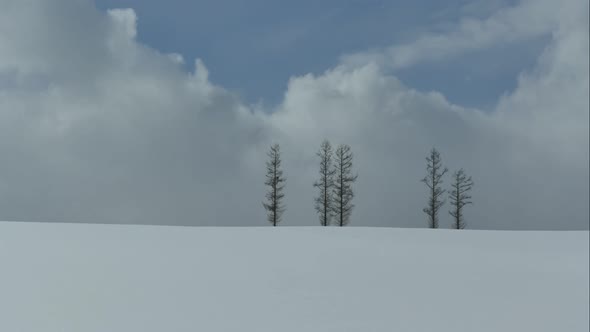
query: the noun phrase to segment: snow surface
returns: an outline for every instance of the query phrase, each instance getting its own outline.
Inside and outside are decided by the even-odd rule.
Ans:
[[[318,227],[298,228],[218,228],[22,223],[0,223],[0,331],[80,332],[157,331],[273,331],[363,331],[451,331],[455,332],[494,331],[574,331],[587,332],[589,327],[589,232],[520,232]]]

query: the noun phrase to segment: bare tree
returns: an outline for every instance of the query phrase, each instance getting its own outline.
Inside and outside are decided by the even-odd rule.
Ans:
[[[431,148],[430,155],[426,158],[427,164],[427,175],[420,182],[424,182],[429,189],[429,198],[427,207],[422,210],[428,215],[430,229],[431,228],[438,228],[438,212],[444,203],[445,202],[441,197],[446,191],[441,187],[442,183],[442,178],[449,170],[445,167],[443,170],[440,154],[435,148]]]
[[[449,195],[451,202],[452,209],[448,212],[454,217],[453,229],[465,229],[465,222],[463,216],[463,209],[465,205],[472,204],[471,197],[468,193],[472,188],[474,184],[470,175],[468,178],[463,169],[461,169],[453,174],[453,180],[452,189]]]
[[[338,226],[344,226],[348,224],[353,207],[352,200],[354,196],[352,188],[352,184],[356,181],[358,175],[352,175],[352,163],[353,155],[350,146],[346,145],[339,145],[335,153],[335,180],[333,192],[334,205],[333,210],[336,217]]]
[[[336,171],[333,166],[333,152],[331,144],[328,140],[324,140],[321,145],[317,155],[320,159],[320,179],[314,183],[313,186],[319,188],[319,194],[315,199],[315,208],[319,215],[320,223],[322,226],[326,226],[330,225],[332,214],[333,216],[333,202],[332,193],[334,186],[334,178]]]
[[[265,183],[269,188],[266,195],[267,203],[262,203],[267,212],[268,220],[273,226],[277,226],[280,221],[285,208],[282,202],[284,195],[283,191],[285,186],[285,179],[281,167],[280,148],[278,144],[272,145],[268,154],[269,159],[266,163],[266,170],[267,170]]]

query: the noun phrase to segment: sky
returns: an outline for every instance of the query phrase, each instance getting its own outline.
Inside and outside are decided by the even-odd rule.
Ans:
[[[351,226],[425,227],[428,223],[422,210],[427,198],[426,187],[418,181],[425,175],[425,156],[434,145],[451,171],[463,168],[474,178],[473,203],[465,213],[468,229],[589,229],[588,65],[588,2],[584,0],[461,1],[304,1],[288,4],[271,1],[221,1],[53,0],[0,0],[0,220],[7,220],[225,226],[267,226],[261,202],[264,197],[264,163],[269,145],[281,144],[287,181],[284,225],[319,225],[313,206],[314,182],[318,174],[316,153],[322,140],[351,145],[355,155],[354,166],[359,175]],[[441,213],[441,227],[451,226],[446,204]]]
[[[334,65],[342,54],[387,46],[397,43],[410,41],[426,31],[446,29],[464,16],[483,17],[516,1],[494,0],[480,0],[476,1],[454,0],[445,1],[417,0],[384,1],[378,0],[338,0],[324,1],[304,0],[289,4],[270,0],[189,1],[185,0],[172,0],[163,5],[159,1],[131,0],[96,0],[99,9],[130,7],[138,14],[138,40],[161,51],[179,53],[188,59],[202,58],[210,70],[210,80],[236,92],[248,103],[264,103],[271,107],[280,102],[291,76],[311,73],[320,74]],[[533,66],[547,39],[546,34],[508,45],[495,45],[483,51],[450,59],[443,64],[424,64],[418,68],[397,71],[397,76],[412,87],[422,91],[440,91],[451,101],[466,106],[489,110],[500,95],[515,88],[518,73]],[[192,62],[185,67],[189,70],[193,68]]]

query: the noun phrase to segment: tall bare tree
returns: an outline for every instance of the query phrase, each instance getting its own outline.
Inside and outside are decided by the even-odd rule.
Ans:
[[[285,209],[283,202],[284,195],[283,191],[285,186],[285,180],[281,167],[280,148],[279,144],[272,145],[268,154],[269,159],[266,163],[266,179],[265,183],[269,188],[266,196],[267,202],[262,204],[267,212],[268,221],[275,227],[281,221],[281,217]]]
[[[352,200],[354,196],[352,188],[352,184],[356,181],[358,175],[352,175],[352,163],[353,155],[350,146],[346,145],[339,145],[335,153],[335,180],[333,192],[334,207],[333,208],[334,213],[338,226],[344,226],[348,224],[353,207]]]
[[[470,175],[468,178],[463,169],[461,169],[453,174],[453,179],[452,188],[449,196],[452,208],[449,212],[454,219],[453,228],[456,229],[464,229],[466,225],[463,216],[463,208],[468,204],[472,204],[471,197],[469,193],[474,184]]]
[[[428,215],[430,229],[431,228],[438,228],[438,213],[445,201],[441,197],[446,191],[441,187],[442,183],[442,178],[448,171],[447,167],[443,168],[440,153],[433,147],[429,155],[426,159],[427,163],[427,175],[420,182],[424,182],[429,189],[429,198],[427,207],[422,210]]]
[[[322,226],[326,226],[330,225],[332,214],[333,216],[333,200],[332,193],[334,186],[334,177],[336,173],[336,170],[333,166],[333,152],[331,144],[328,140],[324,140],[321,145],[317,155],[320,159],[320,179],[314,183],[313,186],[319,189],[319,193],[315,200],[315,208],[319,215],[320,223]]]

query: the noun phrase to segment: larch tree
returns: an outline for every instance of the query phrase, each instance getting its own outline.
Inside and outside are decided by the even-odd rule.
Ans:
[[[358,175],[352,175],[352,163],[353,155],[350,146],[346,145],[339,145],[335,152],[335,178],[333,190],[333,210],[337,225],[340,226],[346,226],[349,222],[351,213],[354,206],[352,202],[354,195],[352,188],[352,184],[356,181]]]
[[[333,215],[333,207],[334,203],[333,199],[334,177],[336,173],[336,170],[333,166],[333,152],[331,144],[328,140],[324,140],[321,145],[317,155],[320,159],[320,170],[319,168],[320,178],[312,185],[319,190],[318,196],[315,199],[315,208],[319,215],[320,223],[323,226],[329,226]]]
[[[461,169],[453,174],[453,181],[450,193],[449,194],[451,205],[450,215],[454,218],[453,227],[455,229],[464,229],[466,225],[463,216],[463,208],[468,204],[472,204],[471,197],[469,193],[473,187],[474,183],[470,175],[468,178],[463,169]]]
[[[268,220],[273,226],[277,226],[280,221],[285,208],[283,201],[285,184],[286,180],[283,174],[281,166],[280,147],[278,143],[271,146],[271,148],[267,155],[269,159],[266,163],[266,178],[265,185],[269,187],[266,196],[266,202],[262,203],[267,212],[267,216]]]
[[[427,163],[427,175],[420,181],[425,183],[429,190],[429,197],[427,205],[423,210],[428,216],[429,228],[438,228],[438,213],[445,201],[441,196],[446,192],[442,187],[443,180],[441,179],[448,171],[447,167],[443,168],[440,153],[433,147],[429,155],[426,159]]]

